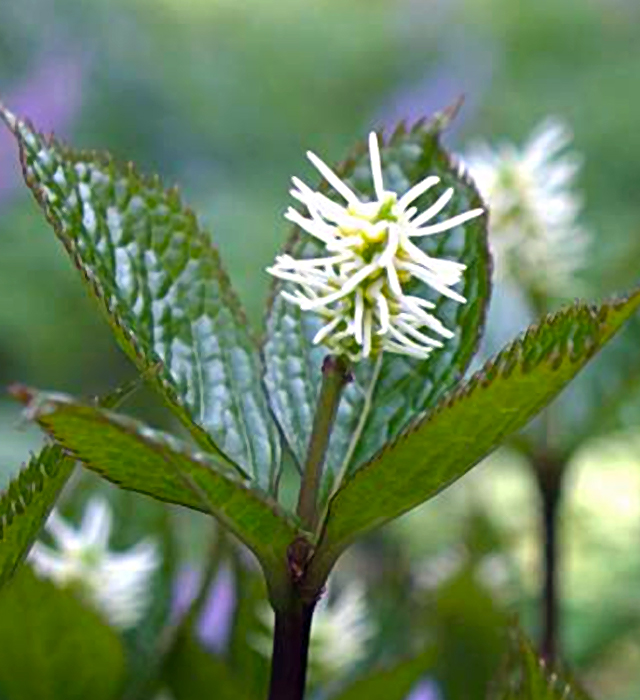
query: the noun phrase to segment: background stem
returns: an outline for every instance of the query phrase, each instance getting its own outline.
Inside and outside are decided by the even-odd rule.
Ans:
[[[541,561],[543,576],[541,619],[541,637],[540,652],[542,657],[550,663],[558,661],[560,650],[560,617],[558,531],[559,512],[561,501],[564,469],[562,464],[546,457],[537,460],[536,469],[537,481],[541,498],[542,514],[541,523],[542,533],[542,544]]]

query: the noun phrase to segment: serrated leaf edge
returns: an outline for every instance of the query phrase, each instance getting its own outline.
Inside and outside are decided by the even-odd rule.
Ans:
[[[514,339],[467,380],[462,382],[442,398],[431,411],[411,423],[397,438],[386,445],[374,456],[354,472],[349,474],[332,496],[325,509],[321,531],[316,551],[322,563],[314,567],[322,579],[328,562],[333,562],[348,543],[343,540],[329,544],[327,550],[323,546],[334,500],[353,482],[361,477],[388,453],[438,416],[461,401],[469,398],[481,388],[488,388],[497,378],[507,378],[520,361],[525,374],[546,361],[555,372],[565,360],[573,364],[583,365],[602,345],[598,340],[598,336],[607,332],[606,324],[610,313],[629,306],[628,314],[632,313],[640,301],[640,287],[625,296],[613,298],[600,304],[585,304],[577,301],[572,305],[547,316]],[[535,343],[556,326],[572,316],[574,321],[579,321],[580,317],[594,324],[595,338],[590,336],[579,352],[575,352],[570,338],[561,338],[548,345],[525,366],[524,346],[531,342]],[[612,330],[618,330],[622,322]],[[546,405],[542,403],[536,410]]]
[[[66,444],[66,440],[57,435],[57,431],[45,423],[47,414],[66,410],[81,410],[85,408],[95,411],[95,417],[114,424],[130,436],[142,442],[164,461],[168,462],[166,451],[182,456],[237,488],[269,510],[290,532],[292,541],[303,534],[297,519],[250,479],[241,479],[224,464],[218,468],[213,464],[214,458],[209,454],[195,451],[172,435],[159,432],[136,420],[123,415],[78,402],[63,394],[44,394],[22,387],[18,399],[25,404],[25,412],[27,419],[36,421],[67,452],[92,471],[99,474],[113,483],[118,484],[104,469],[81,456]],[[197,483],[175,465],[174,471],[180,478],[185,477],[183,483],[200,502],[199,510],[213,516],[224,524],[251,548],[264,566],[267,577],[275,571],[274,557],[265,558],[264,553],[245,540],[241,528],[237,528],[232,517],[227,515],[216,506]],[[146,495],[150,493],[140,491]]]
[[[488,388],[497,378],[508,378],[515,367],[520,365],[524,373],[528,373],[544,362],[548,362],[555,371],[561,362],[567,358],[572,364],[579,364],[594,354],[598,348],[597,338],[589,337],[585,346],[577,353],[572,352],[571,339],[563,349],[562,345],[567,339],[562,338],[545,348],[535,357],[528,359],[524,353],[525,344],[534,343],[557,324],[573,314],[589,314],[589,320],[598,324],[597,332],[601,331],[606,321],[608,311],[624,305],[635,296],[640,296],[640,290],[624,299],[606,302],[600,307],[595,304],[586,305],[578,303],[549,315],[529,328],[490,359],[466,381],[462,382],[441,399],[435,407],[425,416],[420,417],[410,424],[405,431],[381,450],[350,477],[347,482],[356,477],[359,472],[365,469],[400,442],[463,399],[467,399],[481,387]]]
[[[6,488],[0,494],[0,543],[4,542],[6,528],[11,526],[16,518],[25,514],[34,497],[44,490],[46,480],[54,477],[58,474],[64,455],[61,448],[51,445],[47,445],[37,454],[33,455],[30,459],[10,481]]]
[[[82,149],[75,150],[60,141],[52,134],[47,136],[38,131],[29,119],[18,118],[0,102],[0,118],[14,135],[18,143],[21,167],[24,179],[33,195],[75,266],[81,274],[115,334],[119,336],[129,348],[132,358],[139,369],[150,377],[149,381],[156,386],[168,407],[174,412],[198,444],[204,449],[217,455],[237,470],[242,479],[251,477],[219,448],[208,432],[192,419],[187,408],[182,404],[165,364],[155,353],[151,361],[147,360],[134,334],[125,327],[119,313],[115,312],[107,294],[101,284],[83,263],[72,239],[64,234],[59,225],[49,213],[46,201],[41,188],[29,175],[25,145],[27,140],[20,132],[20,124],[35,133],[48,147],[58,150],[62,156],[75,160],[93,160],[106,169],[112,169],[134,178],[144,187],[161,189],[167,196],[175,198],[175,204],[193,224],[193,233],[213,260],[213,266],[217,271],[221,295],[225,303],[231,310],[239,325],[243,326],[255,352],[258,374],[262,379],[265,374],[264,360],[258,336],[253,331],[240,300],[222,263],[219,252],[210,235],[200,226],[196,215],[192,208],[184,204],[178,186],[164,187],[158,174],[150,176],[140,173],[132,162],[120,162],[108,152]],[[282,432],[274,415],[262,381],[261,386],[265,399],[265,405],[280,437]],[[277,449],[273,459],[278,460]]]

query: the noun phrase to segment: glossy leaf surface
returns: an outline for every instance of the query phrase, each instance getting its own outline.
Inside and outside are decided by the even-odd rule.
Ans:
[[[273,485],[280,458],[279,435],[268,409],[262,386],[262,365],[246,319],[216,251],[191,210],[184,205],[176,189],[164,189],[158,179],[141,177],[131,165],[121,166],[105,155],[75,151],[43,136],[0,106],[0,116],[6,121],[19,143],[25,180],[108,319],[120,344],[141,370],[147,372],[168,403],[202,446],[235,463],[267,490]]]

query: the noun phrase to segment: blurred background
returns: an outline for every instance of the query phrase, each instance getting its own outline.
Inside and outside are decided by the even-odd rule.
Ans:
[[[303,153],[310,148],[331,163],[373,127],[389,128],[442,109],[464,94],[465,104],[447,137],[450,148],[459,153],[476,140],[521,142],[549,114],[563,118],[574,131],[574,147],[584,158],[579,184],[585,200],[582,222],[593,237],[590,254],[574,294],[598,299],[629,287],[640,277],[640,43],[640,4],[632,0],[541,0],[533,4],[506,0],[277,0],[23,0],[0,8],[0,96],[9,108],[78,147],[104,149],[179,187],[211,233],[257,331],[269,282],[264,271],[288,233],[283,218],[291,174],[315,181]],[[539,555],[539,506],[534,477],[525,457],[508,447],[423,509],[419,508],[345,556],[342,576],[362,581],[376,632],[368,642],[368,660],[412,649],[415,604],[422,610],[422,632],[442,650],[432,672],[444,700],[470,700],[469,688],[487,683],[499,663],[504,625],[515,613],[532,636],[538,635]],[[562,640],[567,661],[598,699],[635,700],[640,696],[640,415],[629,390],[593,437],[572,445],[561,519]],[[8,135],[0,131],[0,386],[16,381],[89,397],[113,388],[135,375],[21,181],[15,148]],[[37,432],[22,424],[18,408],[0,394],[0,465],[3,484],[41,440]],[[184,558],[198,562],[206,539],[200,519],[177,515]],[[490,320],[488,348],[519,331],[528,321],[503,304]],[[563,401],[579,407],[607,396],[610,368],[604,356],[587,377],[600,387],[586,399],[579,387]],[[142,390],[125,409],[166,428],[168,418],[151,395]],[[631,328],[610,358],[626,343],[624,374],[640,372],[640,335]]]

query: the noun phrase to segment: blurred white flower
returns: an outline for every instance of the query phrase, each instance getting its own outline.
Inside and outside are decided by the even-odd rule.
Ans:
[[[282,292],[283,297],[303,310],[314,312],[323,318],[324,324],[312,340],[357,360],[388,351],[425,359],[435,346],[442,347],[442,339],[454,336],[431,312],[436,304],[405,292],[403,287],[411,280],[417,279],[441,294],[461,303],[466,301],[453,287],[461,280],[465,265],[458,262],[432,257],[422,252],[412,239],[449,231],[482,214],[483,209],[474,209],[437,222],[432,221],[445,209],[455,193],[451,187],[421,214],[410,204],[441,181],[436,175],[427,177],[402,195],[384,189],[380,153],[376,133],[371,133],[369,139],[370,158],[375,197],[374,201],[364,202],[315,154],[308,152],[308,158],[332,187],[346,202],[346,206],[337,203],[293,177],[291,195],[307,208],[309,216],[305,217],[291,206],[285,214],[288,219],[324,244],[327,253],[325,257],[298,260],[289,255],[280,255],[267,271],[274,276],[297,285],[294,293]]]
[[[364,588],[358,582],[349,582],[333,600],[329,595],[325,595],[316,608],[313,619],[310,644],[312,663],[316,663],[323,669],[338,676],[342,671],[358,662],[363,656],[366,645],[374,634],[374,629],[368,615]]]
[[[125,629],[134,626],[144,613],[150,601],[150,583],[160,561],[157,545],[150,539],[144,540],[125,552],[117,553],[107,550],[112,524],[112,514],[108,502],[102,498],[94,497],[89,500],[80,527],[74,530],[54,509],[46,524],[46,528],[57,546],[57,551],[37,541],[30,552],[28,560],[39,575],[53,580],[56,584],[76,589],[87,601],[95,606],[115,628]]]
[[[310,636],[310,673],[312,677],[339,677],[347,669],[362,659],[366,645],[376,632],[369,618],[364,588],[358,582],[351,582],[346,585],[334,596],[333,584],[330,584],[330,593],[326,593],[315,608]],[[253,637],[250,641],[253,647],[265,656],[270,657],[272,650],[272,638],[261,634]],[[265,604],[258,611],[258,616],[271,632],[274,627],[274,614],[270,606]]]
[[[417,584],[419,588],[427,590],[435,590],[460,573],[464,566],[468,558],[468,553],[465,547],[450,547],[438,553],[432,555],[414,567],[414,573]]]
[[[155,696],[154,700],[174,700],[174,696],[166,689],[163,689]]]
[[[463,158],[464,162],[489,208],[489,230],[498,276],[510,278],[534,293],[564,293],[572,290],[572,276],[583,264],[587,241],[587,234],[576,222],[582,205],[581,199],[573,190],[574,178],[582,163],[575,153],[562,153],[571,142],[572,135],[566,124],[551,117],[539,125],[521,149],[509,143],[492,148],[486,144],[480,144],[470,149]]]

